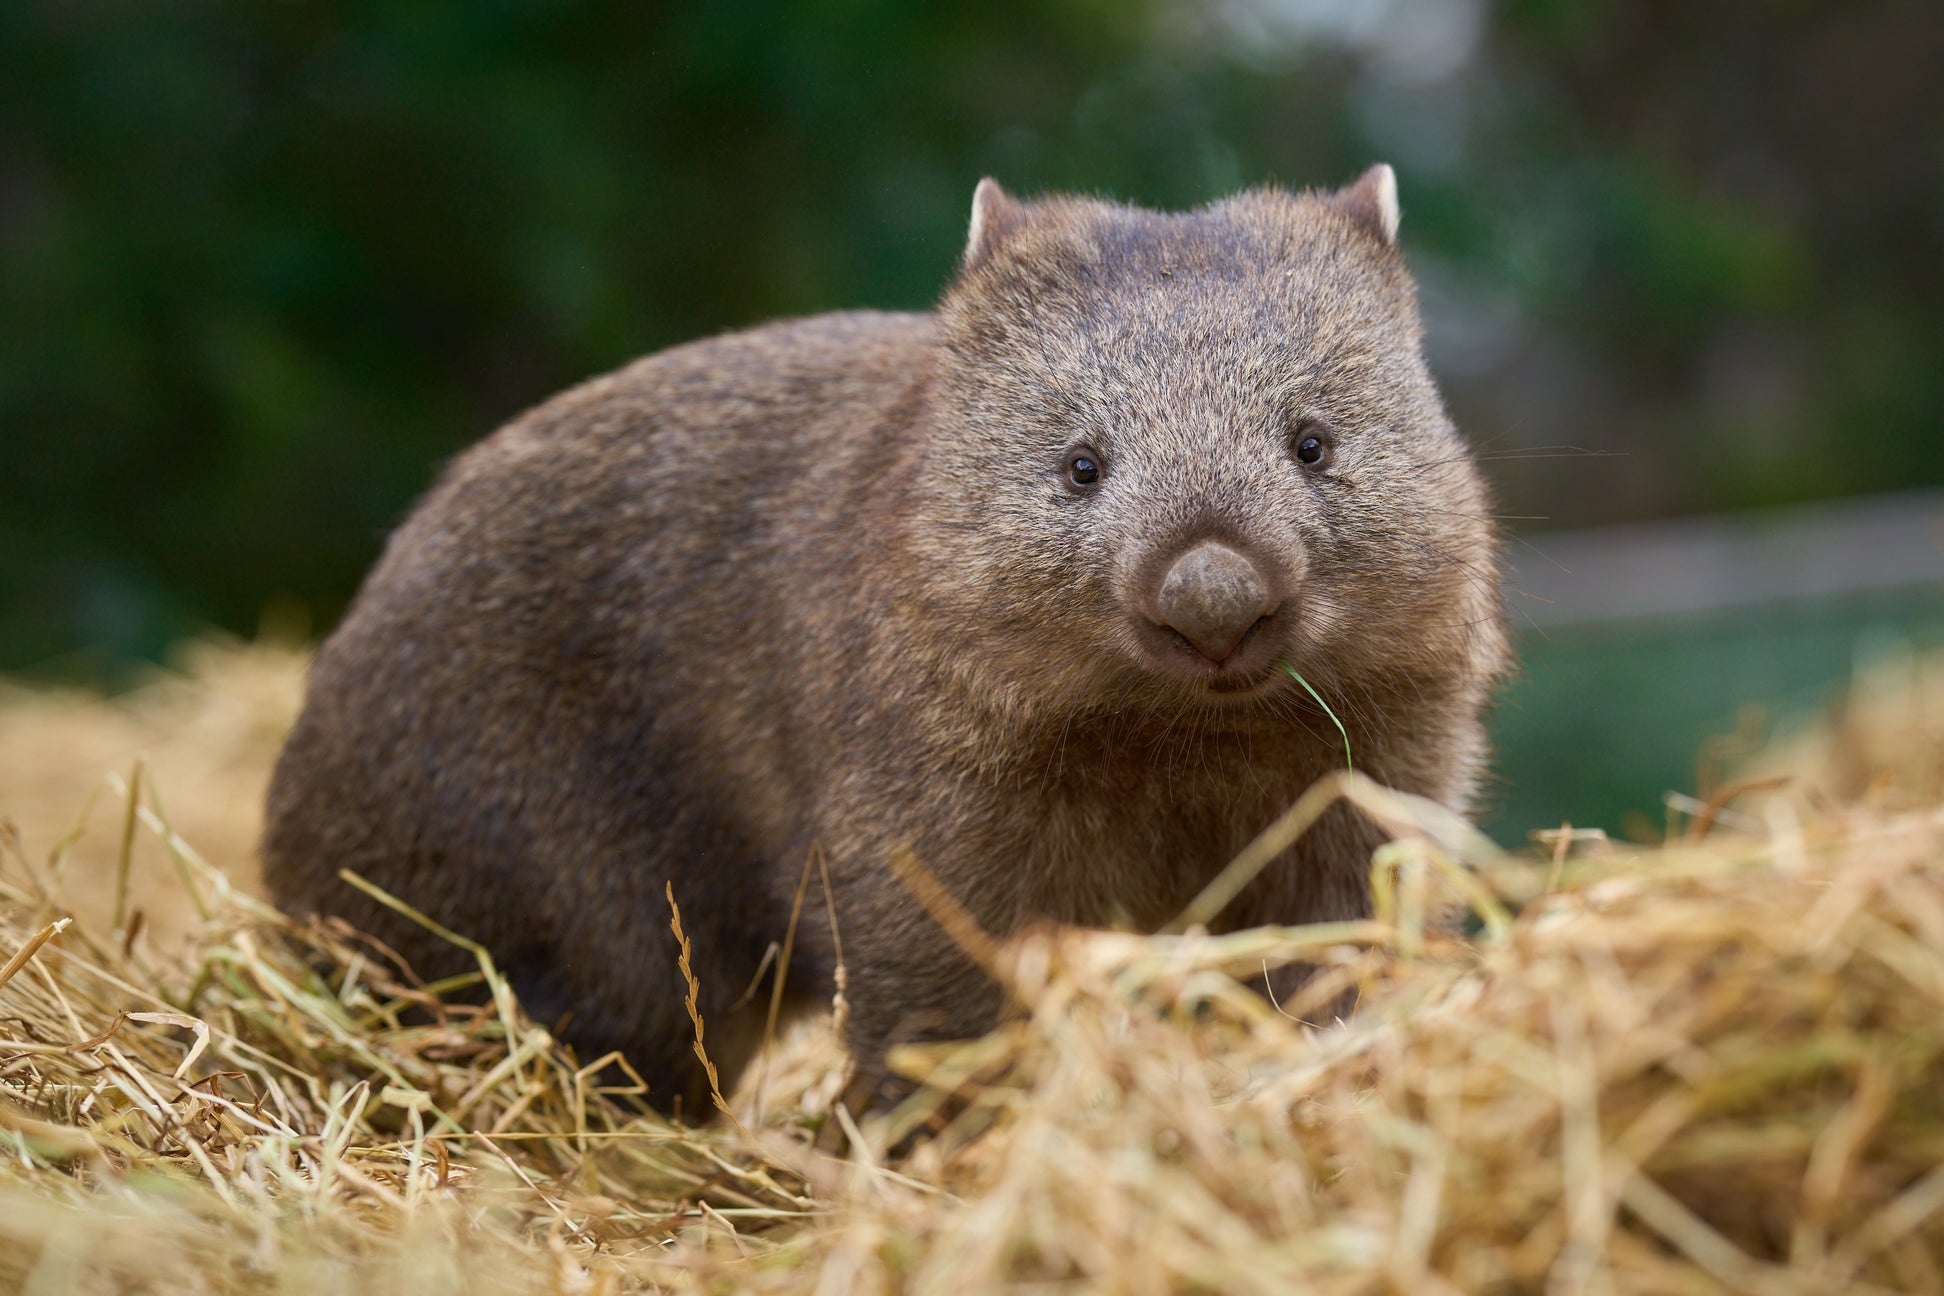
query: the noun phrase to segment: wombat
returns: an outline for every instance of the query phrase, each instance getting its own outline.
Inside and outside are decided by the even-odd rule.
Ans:
[[[769,325],[664,351],[549,400],[456,459],[396,535],[312,669],[306,705],[276,769],[263,848],[268,884],[288,909],[344,915],[435,975],[469,968],[472,959],[340,881],[348,868],[493,951],[526,1005],[588,1057],[622,1049],[663,1106],[703,1099],[664,886],[670,883],[692,946],[707,1045],[726,1087],[760,1045],[770,996],[767,966],[813,854],[825,860],[849,989],[848,1047],[868,1077],[894,1041],[976,1036],[1003,1008],[999,991],[935,924],[889,865],[906,849],[985,930],[1001,937],[1035,921],[1162,926],[1312,781],[1345,764],[1344,738],[1288,672],[1299,671],[1343,722],[1359,770],[1464,810],[1482,766],[1481,710],[1505,658],[1495,534],[1480,477],[1428,373],[1388,166],[1337,192],[1252,191],[1179,215],[1066,197],[1023,202],[981,181],[961,264],[934,314],[844,313]],[[1339,807],[1238,897],[1222,928],[1365,916],[1374,829]],[[830,1002],[838,951],[814,886],[786,970],[789,1008]]]

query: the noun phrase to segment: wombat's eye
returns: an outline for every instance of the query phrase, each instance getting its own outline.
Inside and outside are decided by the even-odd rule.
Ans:
[[[1066,474],[1069,484],[1076,489],[1085,489],[1093,487],[1099,482],[1102,472],[1098,455],[1090,449],[1083,447],[1070,452],[1066,461]]]
[[[1333,440],[1325,430],[1312,423],[1307,422],[1299,426],[1293,438],[1293,454],[1296,460],[1305,467],[1314,470],[1319,470],[1329,467],[1334,457]]]

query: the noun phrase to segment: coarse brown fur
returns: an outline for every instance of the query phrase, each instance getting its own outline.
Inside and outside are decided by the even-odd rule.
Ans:
[[[886,862],[905,847],[993,934],[1037,920],[1159,926],[1310,783],[1344,762],[1341,736],[1277,663],[1300,669],[1346,724],[1358,767],[1386,783],[1466,808],[1482,763],[1481,709],[1505,659],[1495,541],[1479,476],[1428,375],[1385,168],[1328,195],[1257,190],[1181,215],[1065,198],[1023,204],[984,184],[964,265],[934,315],[845,313],[773,325],[668,350],[554,398],[459,457],[399,531],[312,671],[308,702],[276,772],[264,849],[268,879],[284,904],[348,916],[434,974],[463,969],[467,958],[339,881],[348,867],[493,950],[537,1018],[560,1020],[585,1055],[623,1048],[664,1103],[699,1090],[663,887],[671,880],[694,950],[711,1053],[729,1082],[756,1050],[769,993],[752,989],[813,849],[827,859],[849,980],[849,1046],[869,1073],[893,1040],[974,1035],[995,1020],[998,993],[927,918]],[[1223,914],[1224,927],[1362,916],[1374,829],[1336,810]],[[1209,661],[1153,612],[1156,586],[1178,554],[1209,539],[1247,557],[1268,609],[1226,661]],[[793,1008],[829,1001],[835,959],[827,923],[804,920],[786,980]],[[1334,457],[1320,469],[1297,462],[1291,443],[1320,429]],[[1067,475],[1076,445],[1098,460],[1099,481],[1081,489]]]

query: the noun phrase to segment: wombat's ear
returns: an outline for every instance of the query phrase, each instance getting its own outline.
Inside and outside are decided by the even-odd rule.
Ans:
[[[963,269],[970,270],[984,260],[1022,222],[1024,207],[1004,191],[996,181],[988,177],[982,179],[976,187],[972,205],[969,236],[962,262]]]
[[[1379,163],[1369,168],[1356,182],[1330,195],[1330,203],[1390,245],[1395,245],[1401,215],[1398,200],[1395,175],[1389,164]]]

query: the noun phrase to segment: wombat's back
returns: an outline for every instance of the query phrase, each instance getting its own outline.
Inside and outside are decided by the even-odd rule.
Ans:
[[[848,314],[788,323],[677,348],[575,389],[532,411],[458,459],[399,531],[312,669],[308,700],[275,772],[264,844],[266,880],[286,908],[341,915],[393,944],[426,976],[466,969],[471,959],[339,880],[346,868],[492,949],[537,1019],[567,1016],[584,1055],[619,1047],[646,1065],[688,1054],[663,882],[672,878],[698,952],[712,1050],[731,1075],[753,1040],[760,1011],[730,1009],[787,923],[789,883],[767,865],[801,832],[787,788],[817,758],[781,738],[780,710],[799,704],[791,687],[806,584],[843,589],[877,465],[902,444],[901,400],[930,362],[930,317]],[[687,1068],[648,1077],[660,1100],[697,1090]]]

